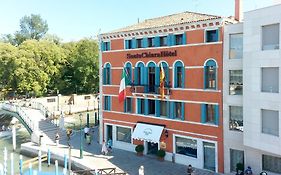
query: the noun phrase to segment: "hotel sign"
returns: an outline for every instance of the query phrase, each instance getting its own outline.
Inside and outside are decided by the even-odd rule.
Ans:
[[[157,58],[164,57],[173,57],[177,56],[177,51],[175,50],[173,51],[169,51],[153,52],[146,52],[135,54],[127,54],[127,59],[140,58],[152,58],[159,57]]]

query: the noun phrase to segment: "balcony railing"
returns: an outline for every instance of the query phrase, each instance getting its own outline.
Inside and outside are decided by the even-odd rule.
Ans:
[[[131,83],[130,86],[131,84],[131,89],[130,89],[132,93],[142,93],[153,94],[160,95],[160,85],[154,85],[156,84],[151,85],[147,84],[137,84]],[[170,87],[171,89],[171,87],[170,83],[165,83],[164,88],[164,95],[171,95]]]

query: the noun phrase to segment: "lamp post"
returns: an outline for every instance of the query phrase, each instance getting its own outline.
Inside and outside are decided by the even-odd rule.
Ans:
[[[83,139],[82,130],[83,132],[82,127],[82,114],[79,114],[80,122],[80,159],[84,158],[83,157]]]

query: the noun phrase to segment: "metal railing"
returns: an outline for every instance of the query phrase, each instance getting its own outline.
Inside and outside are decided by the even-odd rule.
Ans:
[[[91,174],[106,175],[127,175],[127,173],[123,172],[118,172],[117,173],[116,168],[105,168],[101,169],[95,169],[85,170],[81,170],[73,171],[72,174],[77,175],[86,175]]]
[[[131,83],[130,86],[131,84],[131,89],[130,89],[132,93],[145,93],[156,94],[160,94],[160,85],[151,84],[153,85],[145,84],[137,84]],[[171,95],[171,91],[170,90],[171,86],[170,83],[166,83],[165,81],[164,90],[164,94],[167,95]]]

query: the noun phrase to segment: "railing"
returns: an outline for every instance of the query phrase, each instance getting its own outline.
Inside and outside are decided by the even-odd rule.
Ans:
[[[15,104],[9,103],[4,103],[0,106],[2,106],[2,109],[12,112],[17,113],[19,116],[31,130],[32,131],[38,131],[38,124],[35,122],[31,122],[33,121],[24,111],[21,107]]]
[[[137,84],[131,83],[130,86],[131,84],[131,89],[130,89],[132,93],[145,93],[156,94],[160,94],[160,85],[153,85],[141,84]],[[170,83],[165,83],[164,88],[164,94],[167,95],[171,95],[171,91],[170,90],[171,86]]]
[[[116,168],[106,168],[102,169],[98,169],[94,170],[96,169],[86,170],[80,170],[74,171],[72,172],[74,175],[78,174],[77,175],[79,174],[80,175],[92,174],[105,175],[127,175],[127,173],[123,172],[116,172]]]
[[[29,107],[35,109],[39,110],[42,114],[44,116],[47,118],[51,116],[52,116],[52,112],[49,111],[42,103],[34,101],[29,101]]]

